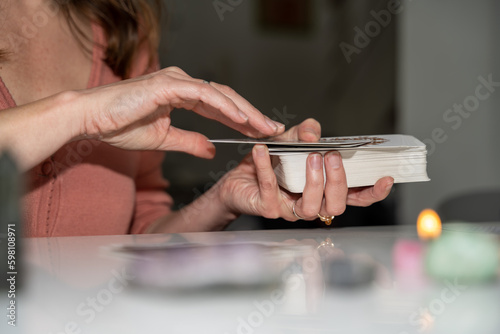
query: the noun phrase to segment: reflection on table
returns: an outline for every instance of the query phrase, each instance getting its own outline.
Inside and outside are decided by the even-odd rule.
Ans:
[[[425,275],[421,260],[429,244],[418,241],[415,229],[408,227],[375,227],[326,230],[255,231],[154,235],[53,238],[27,239],[24,243],[24,254],[28,262],[18,312],[20,329],[27,333],[279,333],[497,333],[500,329],[500,286],[498,278],[486,283],[466,284],[456,279],[435,280]],[[491,224],[484,228],[491,232],[499,225]],[[454,233],[473,233],[468,230]]]

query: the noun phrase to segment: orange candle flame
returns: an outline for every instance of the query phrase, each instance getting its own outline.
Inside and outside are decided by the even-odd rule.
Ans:
[[[417,229],[418,235],[420,239],[425,240],[434,239],[440,236],[442,231],[442,227],[441,220],[439,216],[434,210],[430,209],[424,209],[419,215],[417,221]]]

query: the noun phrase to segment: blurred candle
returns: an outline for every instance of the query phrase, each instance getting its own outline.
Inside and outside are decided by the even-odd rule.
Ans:
[[[423,240],[434,239],[440,236],[442,229],[441,220],[438,214],[434,210],[430,209],[424,209],[419,215],[417,221],[417,230],[419,238]]]
[[[426,282],[425,280],[423,259],[425,250],[422,242],[415,240],[410,240],[400,239],[395,244],[393,250],[393,268],[396,282],[401,289],[409,290],[419,288],[423,286]]]

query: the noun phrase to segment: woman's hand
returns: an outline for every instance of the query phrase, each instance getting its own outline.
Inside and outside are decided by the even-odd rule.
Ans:
[[[121,148],[143,150],[168,150],[181,151],[204,158],[211,158],[215,153],[214,146],[200,133],[182,130],[171,126],[170,112],[175,108],[191,110],[207,118],[216,120],[250,137],[274,136],[284,132],[284,125],[273,121],[262,114],[247,101],[230,88],[213,82],[209,83],[191,77],[179,68],[171,67],[149,75],[90,90],[83,91],[81,102],[86,110],[79,135],[98,139]]]
[[[324,159],[319,153],[311,153],[307,159],[306,176],[306,184],[303,194],[293,194],[279,187],[271,163],[267,147],[263,145],[255,145],[250,156],[246,157],[238,166],[223,178],[219,194],[221,201],[230,212],[264,216],[268,218],[276,218],[281,217],[292,222],[298,219],[293,213],[294,205],[296,214],[305,220],[315,220],[318,213],[324,216],[336,216],[343,213],[347,205],[360,206],[368,206],[387,197],[394,182],[390,176],[380,179],[373,187],[354,188],[348,189],[341,157],[338,152],[330,152],[326,154]],[[311,118],[292,128],[280,137],[288,139],[298,139],[304,141],[317,141],[321,136],[321,129],[319,123]],[[323,163],[326,171],[326,184],[323,173]]]
[[[280,135],[284,130],[284,125],[273,121],[263,115],[247,101],[228,87],[215,83],[208,83],[191,77],[178,68],[171,67],[145,76],[91,89],[79,91],[67,91],[21,106],[4,110],[0,114],[0,151],[7,150],[11,152],[22,171],[28,170],[53,154],[68,142],[83,139],[97,139],[120,148],[134,150],[169,150],[182,151],[202,158],[212,158],[216,152],[214,146],[200,133],[182,130],[172,126],[170,114],[175,107],[191,110],[207,118],[216,120],[250,137],[259,137]]]

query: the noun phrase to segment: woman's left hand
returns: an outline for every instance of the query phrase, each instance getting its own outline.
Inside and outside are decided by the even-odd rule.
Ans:
[[[220,200],[229,212],[263,216],[267,218],[277,218],[281,217],[289,221],[294,221],[298,219],[293,212],[294,206],[296,214],[305,220],[315,220],[318,214],[325,216],[338,216],[345,211],[346,205],[361,206],[368,206],[387,197],[392,187],[394,180],[390,177],[385,177],[377,181],[374,186],[348,189],[346,177],[341,158],[339,152],[328,152],[324,158],[319,153],[311,153],[307,159],[306,176],[306,185],[303,194],[291,193],[279,187],[272,167],[268,149],[265,145],[255,145],[252,151],[238,166],[227,174],[221,181],[219,192]],[[290,139],[314,142],[321,138],[321,128],[319,123],[312,119],[308,119],[280,136],[283,139]],[[323,163],[326,171],[326,184],[323,173]]]

